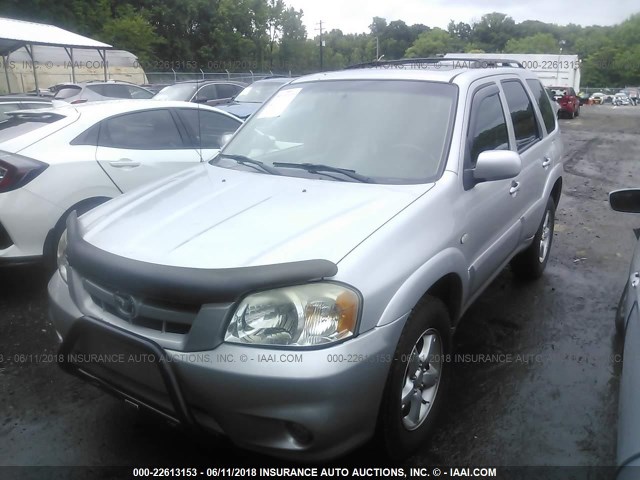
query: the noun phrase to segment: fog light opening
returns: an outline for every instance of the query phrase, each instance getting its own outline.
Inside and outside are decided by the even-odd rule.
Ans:
[[[303,426],[297,423],[291,422],[286,422],[286,427],[293,440],[302,445],[309,445],[313,439],[313,435],[310,430]]]

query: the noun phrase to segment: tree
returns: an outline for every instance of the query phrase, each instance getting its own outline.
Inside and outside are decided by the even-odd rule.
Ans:
[[[545,33],[537,33],[537,34],[519,39],[510,39],[507,43],[504,50],[506,53],[554,54],[559,52],[559,45],[555,38],[551,34]]]
[[[481,46],[484,50],[497,53],[503,51],[508,40],[512,38],[515,34],[516,28],[516,24],[512,18],[503,13],[494,12],[482,16],[481,21],[473,26],[472,41]]]
[[[439,28],[435,28],[420,35],[411,47],[407,50],[405,56],[411,58],[422,57],[426,57],[438,54],[442,54],[450,52],[453,46],[454,40],[449,34],[449,33]]]
[[[132,7],[128,6],[119,9],[117,18],[108,19],[98,37],[107,43],[114,45],[119,49],[127,50],[135,54],[142,65],[146,64],[152,58],[154,48],[163,41],[155,32],[154,28],[143,15],[134,11]]]

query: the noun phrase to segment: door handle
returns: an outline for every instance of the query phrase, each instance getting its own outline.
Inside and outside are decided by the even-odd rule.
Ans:
[[[515,181],[513,181],[511,185],[511,187],[509,191],[510,195],[515,196],[519,190],[520,188],[520,183]]]
[[[545,156],[543,161],[542,163],[542,167],[545,168],[549,167],[552,161],[550,157],[546,156]]]
[[[134,162],[133,160],[126,158],[120,158],[122,159],[112,161],[108,161],[110,165],[116,168],[134,168],[140,166],[140,162]]]

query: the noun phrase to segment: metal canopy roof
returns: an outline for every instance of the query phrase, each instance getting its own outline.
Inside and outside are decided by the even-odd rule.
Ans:
[[[0,18],[0,55],[5,56],[18,49],[26,45],[44,45],[73,48],[101,49],[101,50],[114,48],[112,46],[71,32],[52,25],[24,21],[6,18]]]

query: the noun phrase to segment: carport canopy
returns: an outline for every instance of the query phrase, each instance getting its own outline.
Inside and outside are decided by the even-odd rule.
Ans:
[[[73,49],[96,49],[103,61],[105,82],[107,78],[106,50],[114,48],[112,46],[77,34],[52,25],[31,22],[0,17],[0,53],[2,57],[8,88],[10,88],[7,67],[9,55],[13,52],[24,47],[31,59],[36,91],[39,92],[36,69],[36,62],[33,56],[33,45],[38,45],[58,47],[63,47],[69,57],[72,70],[72,78],[75,83],[75,73],[73,55]]]

